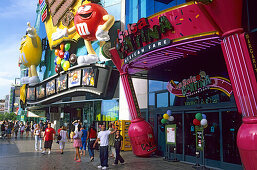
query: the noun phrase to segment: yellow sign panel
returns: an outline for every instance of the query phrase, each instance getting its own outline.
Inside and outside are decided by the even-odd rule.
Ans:
[[[82,1],[83,0],[68,0],[63,2],[64,4],[59,5],[61,6],[56,6],[54,0],[49,0],[51,1],[47,1],[48,8],[48,12],[49,16],[47,18],[45,22],[45,26],[48,39],[50,48],[52,49],[64,41],[73,41],[77,42],[80,37],[78,33],[76,32],[72,34],[71,33],[68,37],[64,37],[58,40],[54,41],[52,39],[52,34],[56,32],[58,28],[59,29],[63,29],[67,28],[68,29],[74,26],[74,22],[73,17],[76,13],[79,6],[80,8]],[[65,3],[69,3],[73,5],[70,7]],[[89,2],[83,2],[83,4],[87,3]],[[64,26],[67,25],[69,26]]]

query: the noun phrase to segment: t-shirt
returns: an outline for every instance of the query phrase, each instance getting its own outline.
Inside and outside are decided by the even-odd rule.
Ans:
[[[86,129],[82,129],[82,134],[83,132],[81,139],[81,140],[86,141],[87,135],[87,130]]]
[[[67,131],[65,130],[60,130],[60,133],[59,131],[61,138],[62,136],[61,141],[66,142],[67,142]]]
[[[109,144],[109,136],[111,132],[112,131],[106,130],[105,131],[101,131],[98,133],[98,137],[100,140],[100,146],[108,146]]]
[[[123,141],[123,137],[120,135],[119,137],[115,136],[115,140],[114,147],[116,148],[120,148],[121,146],[121,141]]]
[[[95,132],[97,131],[92,128],[90,128],[89,133],[89,138],[92,139],[96,139],[96,135],[97,133]]]
[[[53,140],[53,134],[55,134],[56,133],[54,129],[52,128],[46,128],[45,133],[45,141],[49,141]]]

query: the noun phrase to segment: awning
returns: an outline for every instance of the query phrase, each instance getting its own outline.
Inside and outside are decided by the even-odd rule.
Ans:
[[[155,67],[173,60],[176,60],[187,57],[189,55],[197,55],[197,53],[207,49],[209,48],[220,44],[221,40],[220,36],[216,34],[212,34],[212,35],[196,37],[176,42],[172,42],[171,45],[151,51],[140,56],[136,58],[127,64],[122,65],[123,70],[127,69],[129,74],[134,74],[142,71],[149,70]]]
[[[27,117],[37,117],[37,118],[41,117],[45,117],[45,111],[42,110],[41,112],[40,110],[35,113],[30,111],[27,111]]]

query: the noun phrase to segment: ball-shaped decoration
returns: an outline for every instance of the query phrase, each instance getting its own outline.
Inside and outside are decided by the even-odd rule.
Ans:
[[[69,56],[70,56],[68,51],[67,50],[64,54],[64,58],[67,62],[69,60]]]
[[[54,64],[57,65],[57,60],[56,62],[57,58],[57,56],[54,61]]]
[[[202,119],[200,122],[202,126],[208,125],[207,124],[207,120],[206,119]]]
[[[197,113],[195,116],[196,119],[200,121],[202,120],[202,114],[201,113]]]
[[[207,128],[208,126],[208,124],[207,124],[203,126],[203,128]]]
[[[63,70],[66,71],[70,68],[70,62],[69,61],[65,61],[63,65]]]
[[[169,115],[168,114],[164,114],[163,117],[164,119],[168,120],[169,119]]]
[[[65,46],[65,51],[68,51],[70,48],[70,43],[66,43]]]
[[[71,64],[75,64],[77,61],[77,56],[75,54],[71,54],[69,60]]]
[[[171,110],[167,110],[167,113],[170,117],[172,113]]]
[[[174,119],[174,117],[173,116],[169,116],[168,120],[171,121],[175,120]]]
[[[194,119],[193,122],[193,123],[195,126],[199,126],[200,125],[200,121],[198,119]]]
[[[62,44],[64,43],[60,44],[60,50],[63,51],[64,51],[64,44]]]
[[[59,52],[59,56],[62,60],[64,56],[64,52],[60,50]]]
[[[207,118],[205,114],[202,114],[202,119],[206,119]]]
[[[161,123],[164,124],[168,123],[167,122],[167,119],[163,119],[165,118],[161,119]]]
[[[55,55],[58,56],[59,56],[59,49],[55,49]]]
[[[61,66],[63,69],[64,62],[67,60],[63,59],[61,61]]]
[[[56,62],[57,66],[59,64],[61,64],[62,59],[59,57],[56,58]]]
[[[60,64],[57,64],[55,68],[55,72],[59,74],[60,73],[62,69]]]

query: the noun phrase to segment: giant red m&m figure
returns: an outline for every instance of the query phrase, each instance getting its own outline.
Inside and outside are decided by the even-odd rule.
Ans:
[[[80,36],[84,39],[89,40],[87,41],[92,41],[96,40],[95,34],[99,25],[103,25],[106,21],[103,20],[103,16],[106,15],[108,15],[107,11],[101,6],[97,4],[93,3],[89,3],[79,7],[77,12],[74,18],[74,22],[76,30]]]

